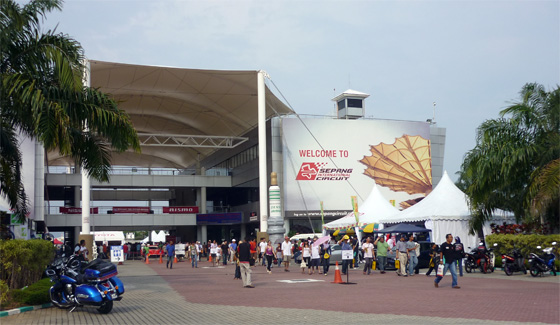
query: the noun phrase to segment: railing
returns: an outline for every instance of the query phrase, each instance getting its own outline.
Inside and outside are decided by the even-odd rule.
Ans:
[[[163,168],[134,167],[133,167],[113,167],[110,171],[111,175],[182,175],[196,175],[196,169],[185,169]],[[75,167],[49,166],[47,172],[50,174],[75,174]],[[205,171],[205,176],[230,176],[230,171],[224,168],[212,168]]]
[[[226,206],[215,206],[211,207],[207,207],[207,213],[231,212],[231,208]],[[98,212],[97,214],[104,215],[113,214],[109,211],[113,211],[114,206],[93,206],[92,204],[91,208],[97,208]],[[60,212],[60,206],[49,206],[45,203],[45,214],[52,215],[57,215],[64,214]],[[159,206],[151,206],[150,209],[150,214],[164,214],[163,209],[165,207]],[[142,208],[146,208],[148,206],[142,206]],[[75,215],[80,215],[79,213]]]

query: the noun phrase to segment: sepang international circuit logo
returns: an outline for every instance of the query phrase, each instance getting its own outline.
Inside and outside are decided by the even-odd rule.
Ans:
[[[352,168],[345,169],[343,168],[327,168],[328,162],[307,162],[302,164],[298,173],[296,180],[327,180],[331,181],[336,180],[348,180],[353,170]]]

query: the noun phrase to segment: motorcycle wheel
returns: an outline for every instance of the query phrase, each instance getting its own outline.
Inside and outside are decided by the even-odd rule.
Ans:
[[[102,314],[107,314],[112,310],[113,306],[113,301],[105,301],[97,310]]]
[[[513,273],[511,266],[507,265],[505,265],[504,270],[504,271],[507,276],[511,276]]]
[[[473,270],[471,262],[468,259],[465,264],[465,270],[467,273],[471,273]]]
[[[531,276],[535,277],[539,276],[540,272],[536,267],[531,267],[529,271],[530,271]]]

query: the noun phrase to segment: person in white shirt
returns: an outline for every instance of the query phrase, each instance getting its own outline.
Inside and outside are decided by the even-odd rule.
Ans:
[[[372,263],[374,259],[375,255],[374,250],[374,246],[371,242],[371,238],[367,236],[366,241],[367,242],[363,244],[362,247],[364,258],[366,262],[364,267],[363,274],[366,275],[366,271],[367,271],[367,275],[370,275],[372,271]]]
[[[387,240],[387,244],[389,245],[389,249],[392,249],[396,244],[396,239],[394,235],[393,236],[389,236],[391,237]]]
[[[285,268],[285,272],[289,272],[289,266],[292,249],[292,243],[288,240],[291,239],[287,236],[286,235],[285,240],[282,244],[281,249],[282,247],[282,257],[284,262]]]
[[[320,256],[320,249],[319,245],[315,245],[315,241],[316,242],[318,238],[316,235],[313,239],[313,242],[311,246],[311,274],[314,274],[315,272],[319,273],[319,267],[321,259]]]
[[[261,261],[262,266],[265,266],[265,252],[267,245],[265,238],[261,238],[260,240],[259,247],[259,257]]]

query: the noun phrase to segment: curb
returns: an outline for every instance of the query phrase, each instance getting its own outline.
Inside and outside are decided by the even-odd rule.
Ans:
[[[7,316],[9,316],[19,314],[28,311],[36,310],[44,308],[52,307],[52,303],[47,303],[41,305],[29,306],[21,307],[5,311],[0,312],[0,318]]]

